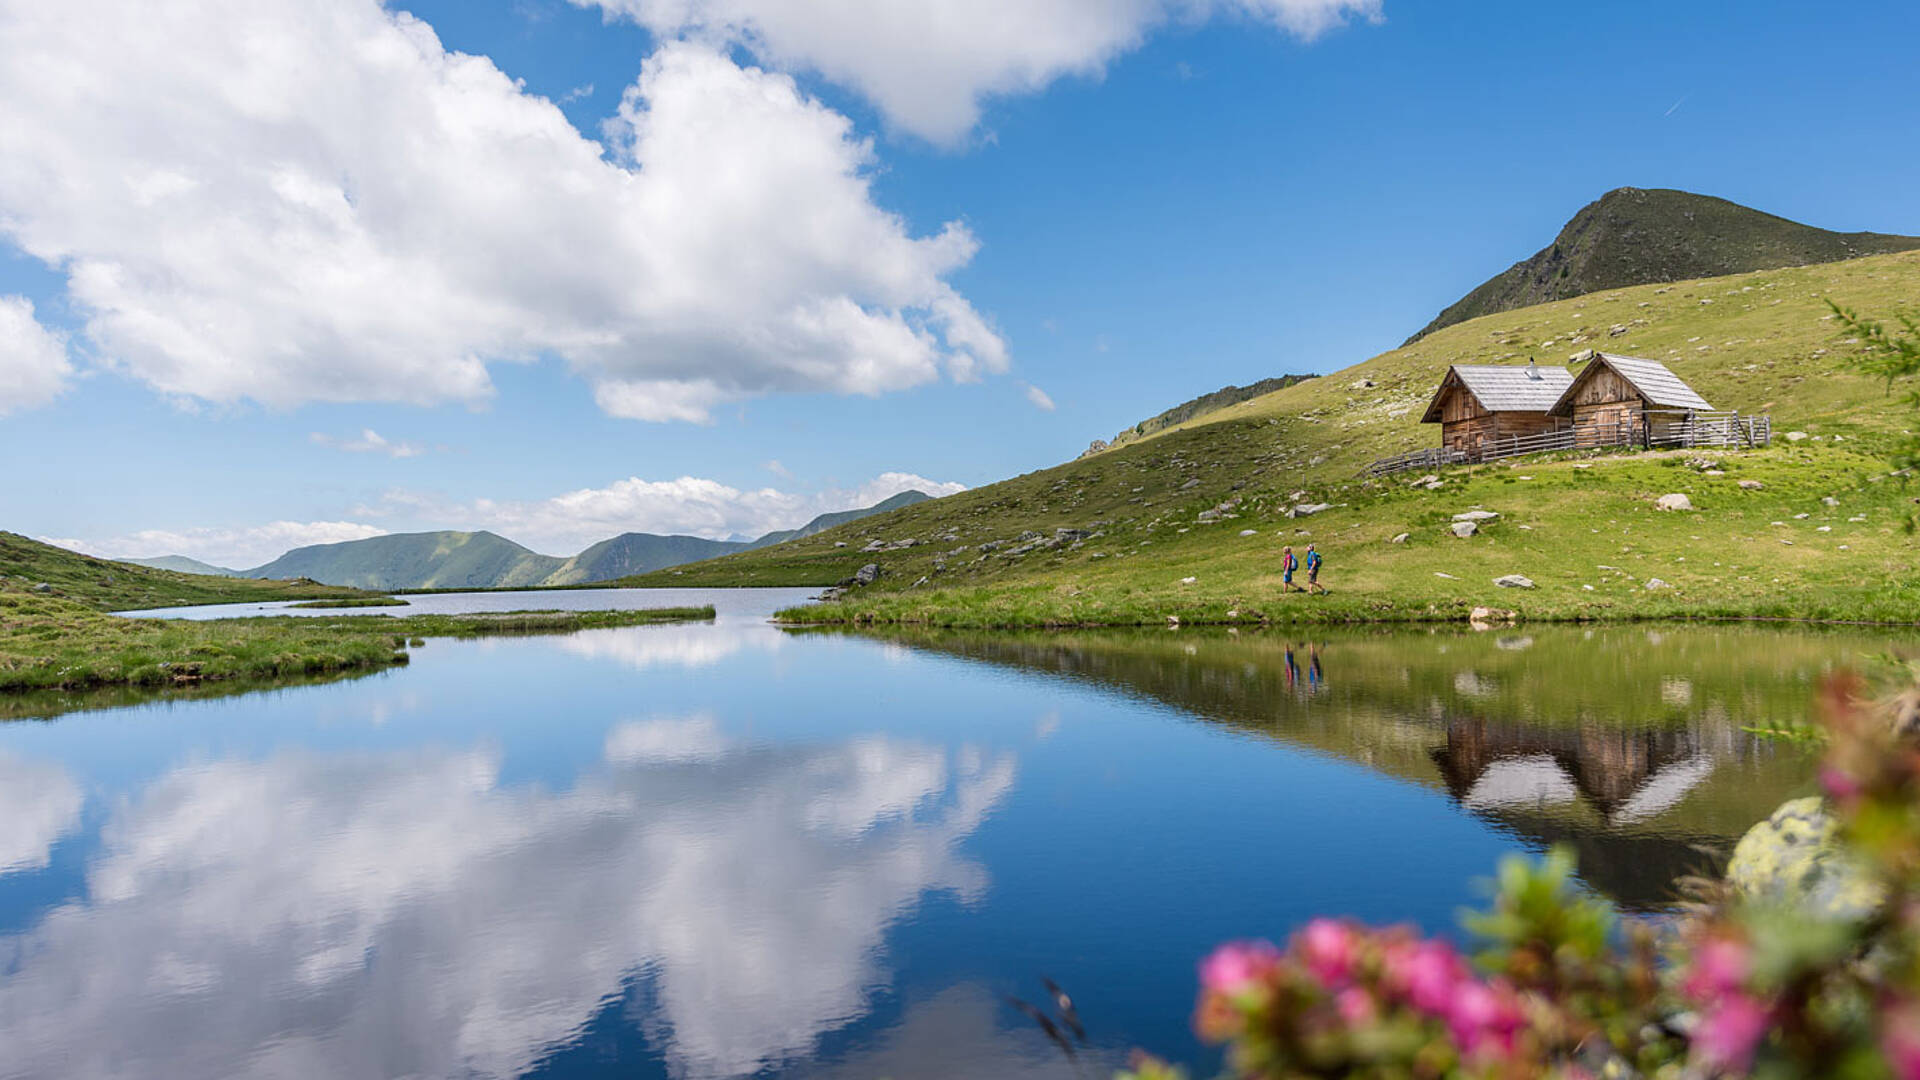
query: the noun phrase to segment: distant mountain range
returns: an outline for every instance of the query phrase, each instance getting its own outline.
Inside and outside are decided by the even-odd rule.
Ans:
[[[217,566],[179,555],[169,555],[155,558],[123,559],[117,561],[158,569],[194,574],[227,577],[240,577],[249,576],[240,571]]]
[[[1407,341],[1408,345],[1439,329],[1476,318],[1604,290],[1851,259],[1920,248],[1920,238],[1864,232],[1838,233],[1805,225],[1718,198],[1674,190],[1622,188],[1607,193],[1575,214],[1551,245],[1474,289]]]
[[[378,590],[418,588],[517,588],[594,583],[658,570],[809,536],[840,524],[922,502],[931,496],[910,490],[869,507],[820,515],[799,529],[777,531],[750,541],[712,540],[691,536],[627,533],[595,544],[571,558],[543,555],[494,533],[446,531],[389,535],[295,549],[262,566],[238,572],[177,555],[125,561],[156,568],[211,575],[279,579],[305,578],[326,584]]]

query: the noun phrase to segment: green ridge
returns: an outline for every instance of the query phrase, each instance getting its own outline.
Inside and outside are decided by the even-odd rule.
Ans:
[[[538,585],[560,570],[565,560],[536,553],[490,532],[439,532],[388,535],[297,549],[246,573],[254,577],[304,577],[333,584],[365,589],[526,587]]]

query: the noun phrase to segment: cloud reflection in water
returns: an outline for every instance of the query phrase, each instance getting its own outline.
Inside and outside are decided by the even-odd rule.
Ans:
[[[886,969],[879,954],[887,927],[932,890],[977,900],[988,885],[985,871],[956,852],[1014,783],[1014,760],[876,737],[828,747],[756,747],[726,741],[710,716],[640,720],[608,733],[607,762],[564,792],[500,784],[499,754],[488,748],[325,754],[293,749],[262,760],[220,760],[172,771],[117,808],[103,828],[85,899],[55,908],[25,934],[0,941],[0,1075],[516,1076],[571,1039],[636,977],[651,983],[641,1024],[677,1077],[735,1077],[808,1051],[822,1032],[864,1015]]]

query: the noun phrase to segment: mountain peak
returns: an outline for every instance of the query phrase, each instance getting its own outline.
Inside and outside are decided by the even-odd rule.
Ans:
[[[1838,233],[1805,225],[1719,198],[1676,190],[1621,187],[1580,209],[1546,248],[1479,286],[1408,340],[1409,344],[1438,329],[1474,318],[1609,289],[1848,259],[1920,248],[1920,238],[1864,232]]]

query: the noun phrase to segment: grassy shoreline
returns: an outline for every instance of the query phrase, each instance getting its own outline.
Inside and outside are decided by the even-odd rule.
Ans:
[[[1712,472],[1690,466],[1684,452],[1545,462],[1448,472],[1436,492],[1405,483],[1349,489],[1339,504],[1306,518],[1287,518],[1274,503],[1244,505],[1235,519],[1202,525],[1195,509],[1167,514],[1155,528],[1102,536],[1009,560],[999,552],[955,557],[943,573],[919,548],[864,556],[882,568],[879,583],[826,603],[779,613],[790,624],[908,625],[975,628],[1207,625],[1418,623],[1466,622],[1476,607],[1512,610],[1524,622],[1586,622],[1768,620],[1904,625],[1920,622],[1920,550],[1904,528],[1920,486],[1886,476],[1884,462],[1836,448],[1819,446],[1727,455]],[[1285,592],[1277,564],[1282,547],[1312,542],[1327,556],[1329,597]],[[1455,516],[1471,509],[1499,514],[1464,540],[1450,533]],[[1693,511],[1663,512],[1655,504],[1666,493],[1688,494]],[[1497,579],[1522,575],[1533,587],[1500,587]]]
[[[776,624],[797,629],[889,626],[949,630],[1059,631],[1140,629],[1174,626],[1193,628],[1271,628],[1459,626],[1473,623],[1471,608],[1436,611],[1363,612],[1347,607],[1276,617],[1272,611],[1243,612],[1237,615],[1213,614],[1203,609],[1167,607],[1152,615],[1143,609],[1100,618],[1081,618],[1051,614],[980,615],[930,598],[919,605],[881,606],[840,605],[834,602],[780,610],[773,615]],[[1820,614],[1790,615],[1718,610],[1668,610],[1613,613],[1528,613],[1509,607],[1500,610],[1509,613],[1479,623],[1484,626],[1551,625],[1629,625],[1649,623],[1693,624],[1710,623],[1759,625],[1763,624],[1894,629],[1920,627],[1920,618],[1909,611],[1878,618]]]
[[[257,680],[309,676],[406,664],[408,646],[429,637],[469,637],[570,632],[578,630],[713,619],[712,607],[595,611],[529,611],[456,615],[349,615],[338,618],[286,616],[211,620],[147,619],[110,615],[59,597],[0,591],[0,692],[177,686],[236,679]]]

